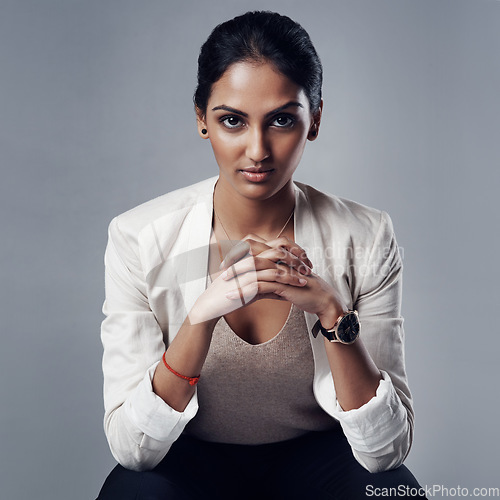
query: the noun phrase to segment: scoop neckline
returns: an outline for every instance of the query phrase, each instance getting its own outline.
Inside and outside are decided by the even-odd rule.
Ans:
[[[295,306],[292,302],[290,309],[284,323],[280,329],[273,337],[266,341],[261,343],[253,344],[248,342],[241,337],[234,331],[226,320],[224,316],[221,317],[219,321],[223,321],[224,325],[229,329],[231,333],[238,341],[242,343],[246,346],[254,347],[265,346],[278,340],[282,335],[282,333],[289,321],[291,317],[295,307]]]

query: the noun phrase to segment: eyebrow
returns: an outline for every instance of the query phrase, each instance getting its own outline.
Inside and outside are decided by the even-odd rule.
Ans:
[[[289,107],[296,107],[305,108],[301,103],[295,101],[291,101],[265,114],[266,118],[280,112]],[[248,117],[248,114],[242,111],[236,109],[229,106],[223,105],[212,108],[212,111],[222,110],[230,112],[244,117]]]

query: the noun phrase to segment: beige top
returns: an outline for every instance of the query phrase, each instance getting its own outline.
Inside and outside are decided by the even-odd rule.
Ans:
[[[280,441],[297,437],[309,431],[324,430],[335,427],[338,423],[319,406],[313,394],[314,361],[303,312],[292,304],[287,320],[277,335],[265,343],[254,345],[248,343],[239,337],[222,317],[215,327],[209,352],[203,367],[198,387],[199,411],[186,428],[184,433],[209,441],[239,444],[260,444]]]

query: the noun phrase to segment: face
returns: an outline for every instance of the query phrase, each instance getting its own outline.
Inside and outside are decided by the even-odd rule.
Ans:
[[[201,137],[209,138],[220,170],[219,183],[222,187],[231,189],[234,194],[254,199],[267,199],[276,195],[291,185],[292,176],[300,161],[307,139],[313,140],[317,135],[321,111],[312,116],[304,90],[278,71],[269,63],[238,62],[230,66],[219,80],[213,85],[205,117],[198,113],[198,126]],[[208,133],[202,134],[201,129],[206,129]]]

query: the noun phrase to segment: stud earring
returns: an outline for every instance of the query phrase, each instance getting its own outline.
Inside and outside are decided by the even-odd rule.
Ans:
[[[205,128],[201,130],[201,133],[204,135],[208,134],[207,133],[207,131]]]

